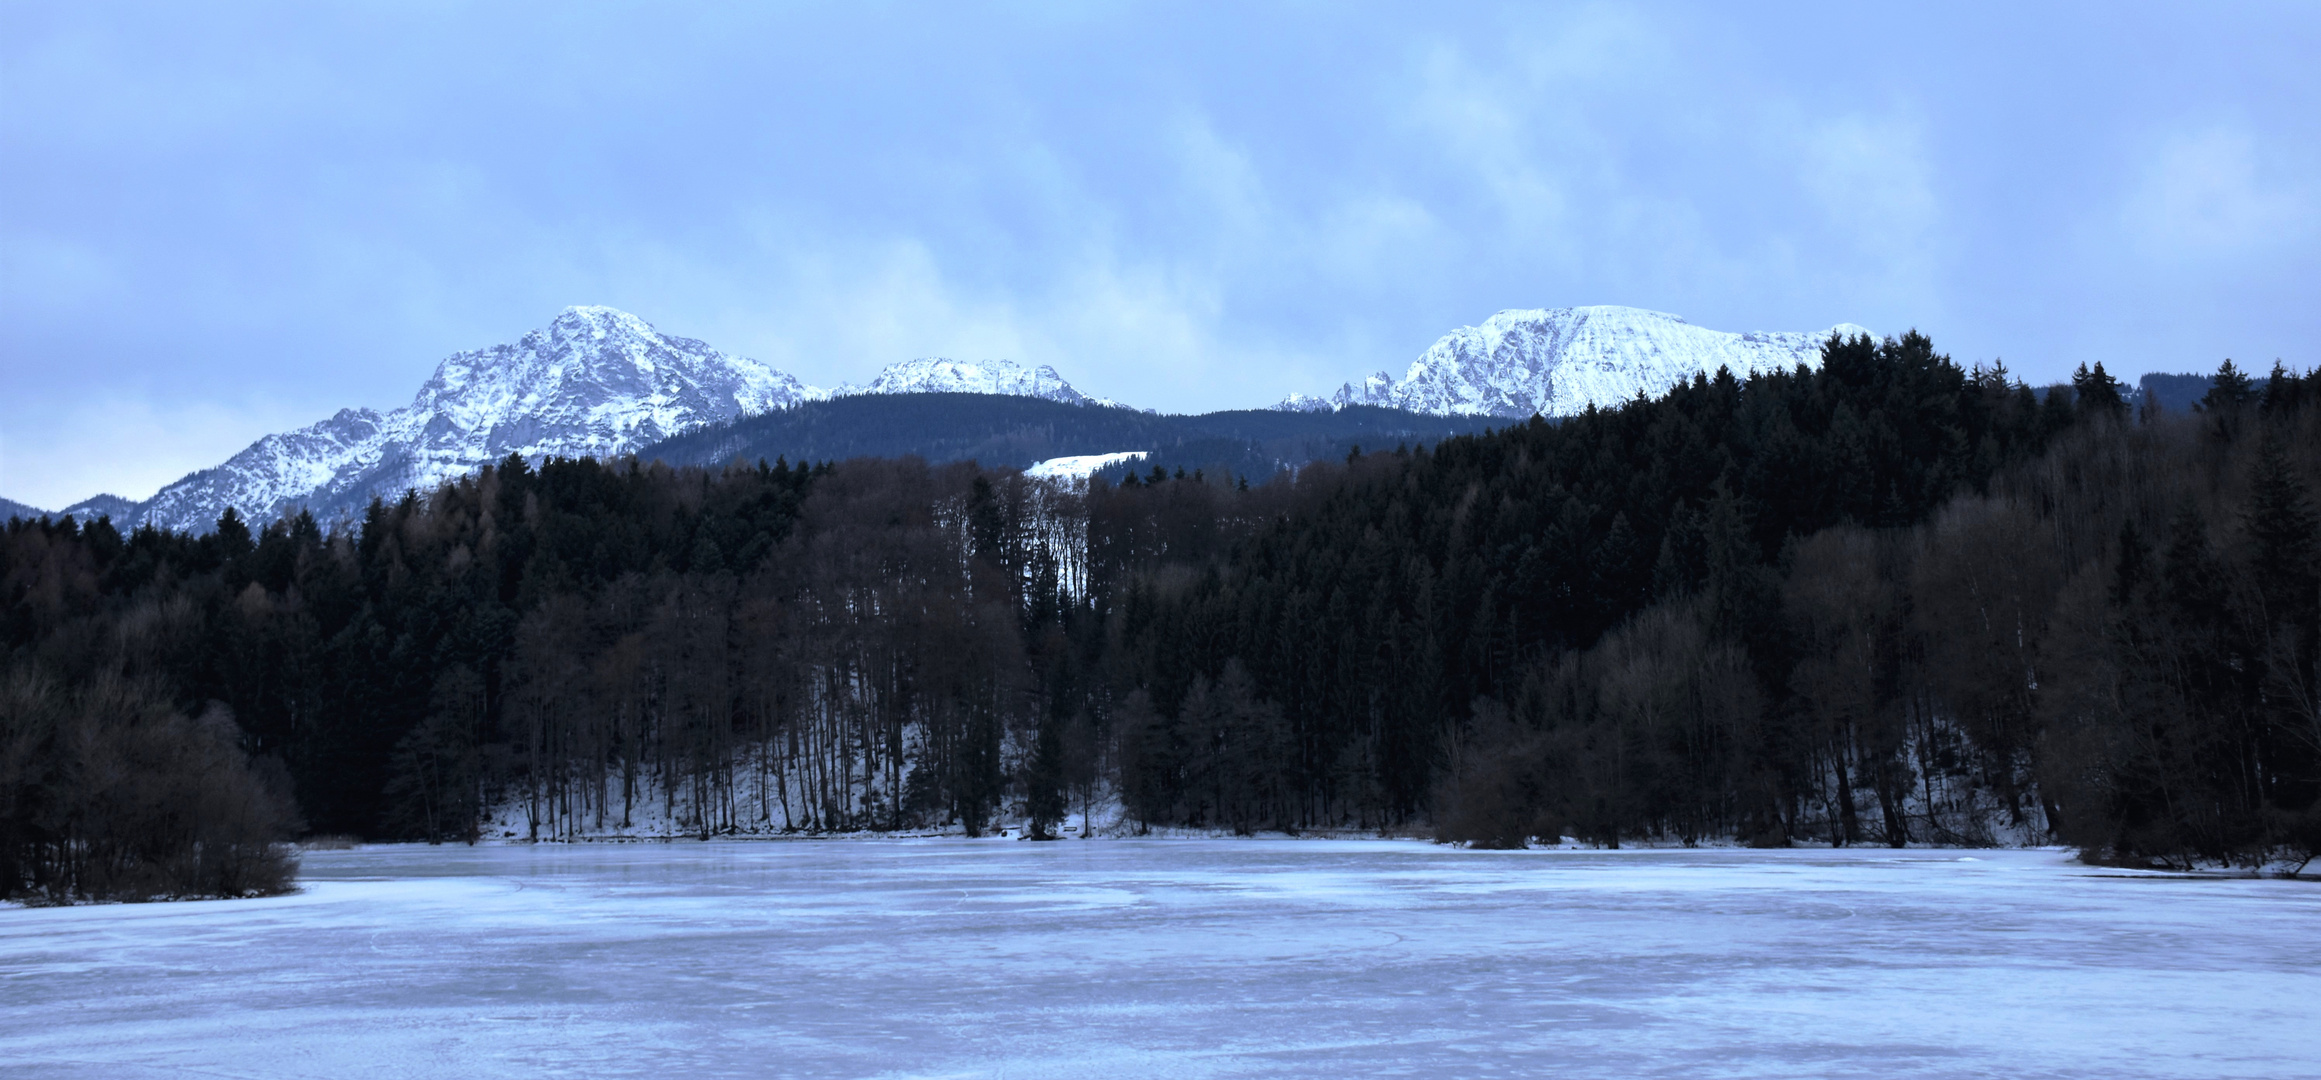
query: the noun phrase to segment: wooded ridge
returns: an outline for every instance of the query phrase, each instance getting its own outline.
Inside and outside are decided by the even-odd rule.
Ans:
[[[2062,838],[2105,860],[2159,865],[2302,863],[2321,841],[2321,544],[2311,474],[2321,455],[2321,374],[2220,372],[2197,412],[2131,411],[2100,365],[2043,394],[1994,369],[1965,371],[1915,335],[1830,340],[1818,369],[1697,379],[1663,396],[1564,420],[1371,446],[1282,474],[1164,463],[1074,490],[973,463],[842,456],[839,413],[747,419],[693,447],[701,464],[512,459],[329,532],[307,516],[253,526],[229,512],[208,535],[17,519],[0,545],[0,896],[233,894],[280,886],[279,841],[299,832],[472,841],[492,808],[521,807],[527,838],[570,838],[636,814],[643,798],[694,833],[984,828],[1004,816],[1048,834],[1074,807],[1117,796],[1135,822],[1243,831],[1421,827],[1458,842],[1984,843]],[[815,463],[716,464],[760,438],[807,439]]]

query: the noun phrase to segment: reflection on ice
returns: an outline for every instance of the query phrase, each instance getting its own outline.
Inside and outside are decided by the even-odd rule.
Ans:
[[[309,854],[303,894],[264,900],[0,912],[0,1072],[10,1077],[707,1075],[788,1076],[1793,1076],[2321,1076],[2320,890],[2307,882],[2191,880],[2094,872],[2053,851],[1788,851],[1474,852],[1381,841],[1069,841],[1055,844],[930,840],[370,849]]]

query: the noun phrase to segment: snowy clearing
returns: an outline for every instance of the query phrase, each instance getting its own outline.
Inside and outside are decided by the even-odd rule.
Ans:
[[[1397,841],[1214,840],[978,841],[949,839],[374,848],[307,853],[303,894],[262,900],[0,911],[0,1071],[11,1077],[797,1076],[1874,1076],[2321,1077],[2321,889],[2306,881],[2183,879],[2088,869],[2060,851],[1714,850],[1477,852]]]
[[[1024,475],[1034,478],[1083,482],[1096,471],[1122,462],[1140,460],[1150,455],[1148,451],[1129,451],[1103,454],[1069,456],[1047,459],[1036,463],[1025,470]]]

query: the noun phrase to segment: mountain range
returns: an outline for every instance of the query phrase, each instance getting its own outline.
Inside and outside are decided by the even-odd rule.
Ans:
[[[1728,333],[1697,327],[1674,315],[1623,307],[1510,310],[1442,336],[1397,379],[1382,371],[1327,398],[1292,396],[1273,411],[1317,415],[1287,428],[1247,412],[1148,421],[1115,401],[1083,394],[1049,366],[925,357],[891,365],[867,386],[814,387],[768,365],[658,330],[635,316],[606,306],[571,307],[518,341],[448,356],[409,404],[388,412],[352,407],[302,429],[264,437],[219,465],[188,475],[141,502],[102,494],[61,512],[183,530],[208,530],[229,505],[252,521],[269,521],[304,508],[326,522],[356,516],[370,499],[430,488],[506,456],[643,456],[704,463],[758,456],[821,460],[858,454],[905,454],[1026,466],[1046,456],[1152,451],[1160,464],[1191,462],[1257,475],[1369,441],[1436,438],[1483,425],[1421,421],[1420,417],[1495,419],[1564,416],[1664,391],[1679,381],[1727,367],[1740,375],[1818,362],[1818,347],[1832,334],[1867,333],[1849,323],[1814,332]],[[1028,399],[1094,410],[1087,414],[1015,407],[981,398]],[[41,512],[13,503],[0,506],[0,517]]]
[[[373,497],[425,490],[508,455],[613,457],[631,453],[673,435],[723,421],[842,396],[935,392],[1015,394],[1074,404],[1105,404],[1074,389],[1050,367],[1029,368],[1005,360],[966,364],[935,357],[892,365],[867,387],[816,388],[756,360],[722,352],[698,340],[662,333],[632,314],[601,306],[577,306],[515,342],[446,357],[410,403],[387,413],[353,407],[305,428],[261,438],[223,463],[172,482],[143,503],[102,494],[61,511],[86,519],[109,515],[117,524],[207,530],[229,505],[249,520],[269,521],[304,508],[325,522],[355,515]]]

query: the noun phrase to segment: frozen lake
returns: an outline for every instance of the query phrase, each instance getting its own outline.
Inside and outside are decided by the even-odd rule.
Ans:
[[[1394,841],[867,841],[552,847],[387,847],[308,854],[303,894],[265,900],[0,911],[0,1075],[12,1078],[549,1076],[1022,1077],[1384,1076],[2321,1077],[2321,886],[2303,882],[2188,880],[2093,871],[2054,851],[1665,851],[1484,853]]]

